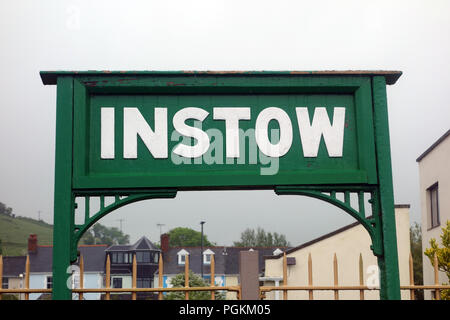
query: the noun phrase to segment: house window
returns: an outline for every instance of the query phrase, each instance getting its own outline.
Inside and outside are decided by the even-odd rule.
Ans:
[[[178,257],[178,264],[181,265],[185,265],[186,261],[186,257],[190,254],[185,250],[183,249],[181,250],[177,253]]]
[[[138,251],[136,254],[137,262],[140,263],[149,263],[150,261],[150,252],[146,251]]]
[[[430,229],[437,227],[440,225],[439,207],[438,184],[437,183],[427,189],[427,193],[429,201],[429,225]]]
[[[212,250],[208,249],[203,252],[203,263],[208,265],[211,264],[212,256],[215,253]]]
[[[47,276],[46,281],[46,288],[48,289],[52,289],[53,281],[53,277],[51,276]]]
[[[111,256],[111,262],[113,263],[117,263],[118,259],[118,254],[116,253],[112,253]]]
[[[137,281],[137,287],[140,288],[148,288],[152,287],[150,285],[150,278],[138,278]]]
[[[2,279],[2,289],[8,289],[9,287],[8,282],[8,278],[4,277]]]
[[[152,253],[152,259],[153,263],[158,264],[159,260],[159,254],[157,251],[156,253]]]
[[[113,278],[113,288],[122,288],[122,278]]]

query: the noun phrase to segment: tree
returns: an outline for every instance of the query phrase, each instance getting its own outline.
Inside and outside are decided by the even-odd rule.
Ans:
[[[435,238],[431,238],[429,243],[431,247],[426,249],[424,253],[429,259],[431,264],[434,265],[434,258],[436,254],[438,265],[438,270],[444,272],[450,281],[450,220],[446,220],[446,226],[442,228],[441,242],[443,247],[440,247]],[[450,300],[450,289],[446,289],[441,291],[441,298],[444,300]]]
[[[285,235],[274,232],[273,234],[270,232],[266,232],[263,228],[258,227],[256,231],[253,229],[248,228],[241,233],[240,241],[234,242],[234,246],[241,247],[255,247],[262,246],[260,247],[277,246],[283,247],[291,245],[286,239]]]
[[[421,225],[416,222],[410,227],[410,237],[411,253],[413,260],[413,265],[414,285],[423,285],[423,272],[422,265],[423,267],[422,254],[422,236]],[[423,290],[416,290],[416,300],[423,300]]]
[[[7,207],[4,203],[0,202],[0,214],[4,214],[9,216],[13,215],[12,214],[13,209],[11,207]]]
[[[168,232],[169,238],[169,244],[171,247],[182,246],[201,246],[201,233],[190,228],[178,227],[173,229]],[[215,245],[208,240],[206,235],[203,235],[203,246],[212,246]]]
[[[101,224],[97,223],[85,233],[81,239],[81,243],[89,245],[90,244],[104,244],[108,245],[123,244],[129,244],[129,235],[123,234],[118,228],[114,227],[109,228]]]
[[[205,287],[210,285],[198,275],[189,270],[189,287]],[[207,291],[189,291],[189,300],[211,300],[211,292]],[[181,273],[173,277],[170,281],[173,287],[185,287],[185,273]],[[166,300],[185,300],[185,293],[181,291],[177,292],[170,292],[165,295]],[[221,292],[215,291],[215,300],[225,300],[225,294]]]

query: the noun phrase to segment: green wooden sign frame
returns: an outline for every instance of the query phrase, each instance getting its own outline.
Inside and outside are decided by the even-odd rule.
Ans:
[[[77,245],[82,235],[97,221],[113,210],[136,201],[158,198],[174,198],[179,190],[258,189],[272,189],[279,195],[304,195],[328,202],[347,212],[364,226],[372,240],[371,248],[378,261],[380,272],[380,299],[400,299],[400,292],[387,106],[386,85],[394,84],[402,73],[397,71],[246,72],[156,71],[81,71],[44,71],[40,73],[44,84],[57,85],[57,107],[54,208],[53,299],[71,299],[71,290],[67,287],[68,269],[77,259]],[[276,174],[259,174],[261,162],[252,163],[223,162],[209,165],[203,163],[175,165],[168,156],[157,159],[146,151],[142,141],[136,138],[139,158],[126,160],[121,153],[125,107],[137,107],[148,120],[153,117],[152,111],[161,106],[167,107],[169,134],[174,131],[170,119],[183,108],[199,107],[212,114],[214,107],[247,107],[252,114],[248,121],[240,121],[239,125],[246,129],[254,127],[257,114],[270,107],[277,107],[292,119],[293,135],[290,151],[277,158],[279,168]],[[323,136],[316,157],[303,156],[299,128],[295,127],[295,111],[304,106],[311,112],[320,107],[324,108],[331,120],[335,106],[346,107],[342,157],[328,156]],[[101,111],[106,106],[114,109],[117,144],[112,150],[118,150],[112,159],[105,159],[100,155]],[[214,121],[210,115],[201,125],[225,131],[222,121]],[[84,222],[80,224],[75,223],[75,211],[80,200],[83,204]],[[372,216],[366,216],[365,202],[368,195],[372,208]],[[99,209],[90,208],[92,198],[99,199]],[[179,142],[170,140],[167,147],[170,153]],[[356,207],[351,202],[351,197],[358,199]],[[267,125],[269,130],[274,126],[273,121]]]

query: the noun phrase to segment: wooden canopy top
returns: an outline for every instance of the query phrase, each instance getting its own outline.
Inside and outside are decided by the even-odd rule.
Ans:
[[[168,76],[200,75],[223,76],[305,76],[384,76],[386,80],[386,84],[390,85],[395,84],[398,78],[402,75],[402,71],[385,71],[381,70],[375,71],[353,71],[355,70],[339,71],[334,70],[328,71],[103,71],[90,70],[86,71],[41,71],[40,74],[43,84],[48,85],[53,85],[57,83],[57,78],[60,76],[144,76],[148,75],[153,76],[157,75]]]

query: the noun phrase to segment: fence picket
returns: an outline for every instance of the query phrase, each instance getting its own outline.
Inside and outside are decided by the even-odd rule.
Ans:
[[[312,260],[311,253],[309,253],[308,256],[308,284],[309,286],[313,286],[313,281],[312,264]],[[313,300],[314,299],[313,294],[313,290],[309,290],[309,300]]]
[[[439,286],[438,261],[438,259],[436,253],[434,255],[434,264],[433,262],[434,268],[434,275],[435,285],[438,286]],[[438,288],[436,288],[435,293],[435,298],[436,300],[440,300],[440,292]]]
[[[82,289],[84,288],[84,262],[83,255],[80,254],[79,271],[80,272],[79,279],[79,288]],[[83,292],[80,292],[79,295],[79,300],[83,300]]]
[[[107,254],[106,269],[106,274],[105,285],[106,289],[109,289],[110,287],[110,279],[111,281],[110,274],[111,263],[110,258],[110,254]],[[106,292],[105,297],[106,300],[110,300],[110,292]]]
[[[158,273],[159,279],[158,284],[159,288],[163,288],[163,258],[162,253],[160,253],[159,258],[159,266]],[[158,298],[159,300],[163,300],[163,293],[161,290],[158,294]]]
[[[362,255],[360,252],[359,259],[359,280],[360,286],[364,286],[364,277],[363,260]],[[362,288],[360,291],[360,300],[364,300],[365,298],[364,291]]]
[[[337,257],[336,253],[334,253],[333,262],[334,284],[335,289],[337,286],[338,288],[338,264]],[[339,291],[340,290],[336,289],[334,291],[334,298],[335,300],[339,300]]]
[[[189,255],[186,255],[185,258],[185,288],[188,288],[189,286]],[[187,291],[185,291],[185,300],[189,300],[189,292]]]

